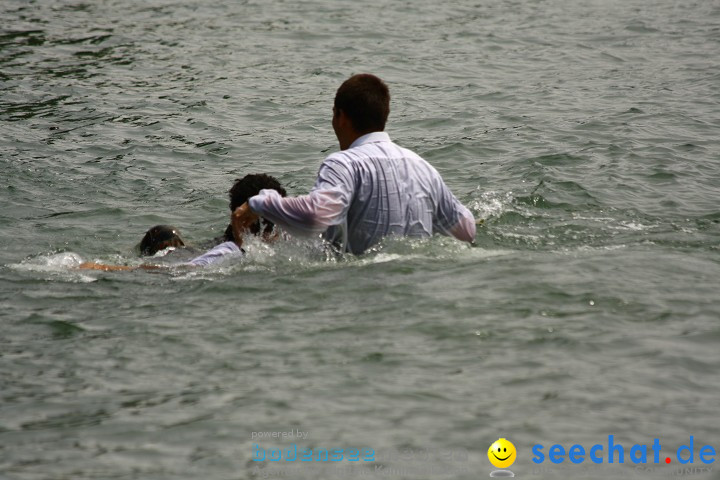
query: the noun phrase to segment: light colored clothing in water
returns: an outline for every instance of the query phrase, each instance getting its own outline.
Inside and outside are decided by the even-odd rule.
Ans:
[[[386,132],[374,132],[360,137],[346,150],[334,153],[327,157],[321,166],[314,186],[308,195],[296,197],[283,197],[275,190],[264,189],[249,199],[249,206],[255,213],[284,227],[292,233],[316,234],[324,232],[325,238],[345,251],[360,254],[388,235],[424,237],[439,233],[468,242],[474,241],[476,230],[474,218],[470,211],[457,200],[436,170],[417,154],[393,143]]]
[[[227,241],[229,242],[224,242],[214,247],[203,254],[185,263],[185,265],[198,266],[206,266],[219,261],[228,255],[240,253],[244,255],[244,251],[241,249],[233,242]]]

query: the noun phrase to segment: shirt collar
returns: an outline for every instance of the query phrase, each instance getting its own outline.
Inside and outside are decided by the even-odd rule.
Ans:
[[[351,144],[349,148],[352,148],[371,143],[387,142],[391,142],[389,135],[385,132],[380,131],[376,132],[372,132],[364,135],[358,138]]]

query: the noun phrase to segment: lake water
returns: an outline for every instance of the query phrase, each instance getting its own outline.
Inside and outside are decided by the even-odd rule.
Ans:
[[[719,478],[718,468],[699,459],[704,444],[720,450],[720,302],[720,4],[716,1],[397,1],[66,1],[2,0],[0,12],[0,480],[342,478],[489,479],[488,447],[503,436],[518,448],[512,471],[523,478]],[[278,177],[292,195],[307,193],[323,158],[338,147],[330,124],[333,94],[344,78],[372,71],[387,81],[393,98],[387,131],[398,144],[415,150],[436,167],[459,199],[483,222],[473,248],[447,238],[387,241],[362,257],[326,258],[313,240],[296,239],[269,246],[251,240],[246,259],[195,271],[109,273],[72,270],[81,259],[133,265],[141,262],[132,251],[146,229],[161,222],[178,226],[189,243],[200,243],[222,232],[228,220],[227,191],[235,178],[262,171]],[[372,448],[375,462],[258,462],[256,448]],[[603,462],[552,463],[547,456],[552,444],[604,445]],[[629,459],[633,444],[651,446],[655,438],[663,444],[658,463],[636,464]],[[626,449],[624,463],[609,464],[609,435]],[[694,464],[681,465],[675,452],[693,436]],[[258,438],[257,432],[307,432],[307,438]],[[534,445],[543,445],[544,463],[532,462]]]

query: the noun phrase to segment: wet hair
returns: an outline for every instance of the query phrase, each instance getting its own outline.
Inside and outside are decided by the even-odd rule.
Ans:
[[[346,80],[337,91],[334,102],[335,110],[342,110],[349,118],[355,130],[361,134],[365,134],[376,131],[383,131],[390,111],[390,96],[388,86],[379,78],[371,74],[357,74]]]
[[[169,247],[184,247],[185,245],[180,236],[179,232],[175,227],[167,225],[158,225],[149,229],[141,241],[139,247],[141,255],[148,256],[153,255],[159,251]]]
[[[249,198],[258,194],[263,189],[273,189],[279,192],[284,198],[287,194],[285,190],[277,179],[267,174],[249,174],[241,179],[236,179],[234,184],[229,191],[231,211],[244,204]],[[259,234],[261,230],[261,221],[264,226],[263,233],[270,233],[274,227],[273,223],[267,220],[259,220],[249,228],[252,234]],[[228,225],[224,237],[226,241],[233,241],[232,229],[231,225]]]

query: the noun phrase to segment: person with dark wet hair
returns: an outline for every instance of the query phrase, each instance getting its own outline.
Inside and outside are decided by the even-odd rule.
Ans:
[[[244,235],[248,232],[254,235],[261,235],[265,241],[272,241],[275,236],[274,224],[257,217],[255,222],[246,226],[228,225],[223,242],[210,249],[205,253],[179,265],[192,266],[204,266],[214,263],[231,254],[244,253],[241,247]],[[276,178],[265,174],[250,174],[240,179],[236,179],[234,185],[229,191],[231,211],[239,205],[244,204],[249,197],[256,195],[264,189],[270,189],[284,197],[287,193]],[[185,244],[176,228],[168,225],[158,225],[149,229],[145,234],[139,245],[141,256],[152,256],[161,251],[168,248],[183,248]],[[141,265],[137,267],[101,264],[90,262],[86,262],[76,267],[82,269],[89,269],[109,271],[122,271],[138,269],[157,269],[165,267],[151,264]]]
[[[154,256],[158,253],[169,248],[185,248],[185,243],[181,238],[179,230],[175,227],[168,225],[157,225],[152,227],[146,232],[137,248],[141,256]],[[75,268],[87,270],[118,271],[126,271],[138,269],[152,270],[164,268],[165,266],[149,264],[144,264],[136,267],[130,266],[101,264],[93,262],[84,262]]]
[[[179,235],[179,231],[175,227],[167,225],[157,225],[148,230],[141,241],[139,247],[141,256],[150,256],[154,255],[159,251],[163,250],[169,247],[179,248],[185,246],[185,244]]]
[[[379,78],[370,74],[358,74],[347,79],[336,92],[333,109],[332,123],[341,151],[329,155],[320,166],[315,184],[308,195],[284,198],[273,190],[263,190],[232,212],[231,223],[239,229],[254,224],[259,216],[276,223],[291,233],[320,235],[342,251],[361,254],[387,236],[428,237],[438,232],[471,243],[477,234],[473,214],[457,200],[436,170],[416,153],[395,144],[384,130],[390,110],[390,95],[387,85]]]
[[[271,189],[277,191],[283,198],[287,195],[286,191],[277,179],[267,174],[249,174],[241,179],[236,179],[234,184],[229,191],[230,203],[229,205],[231,212],[245,203],[249,198],[258,194],[264,189]],[[274,228],[274,223],[266,220],[257,219],[255,222],[248,226],[248,230],[255,235],[260,233],[261,228],[263,228],[263,235],[270,235]],[[228,225],[223,238],[226,241],[234,241],[232,229],[232,225]],[[264,228],[260,225],[264,223]]]

